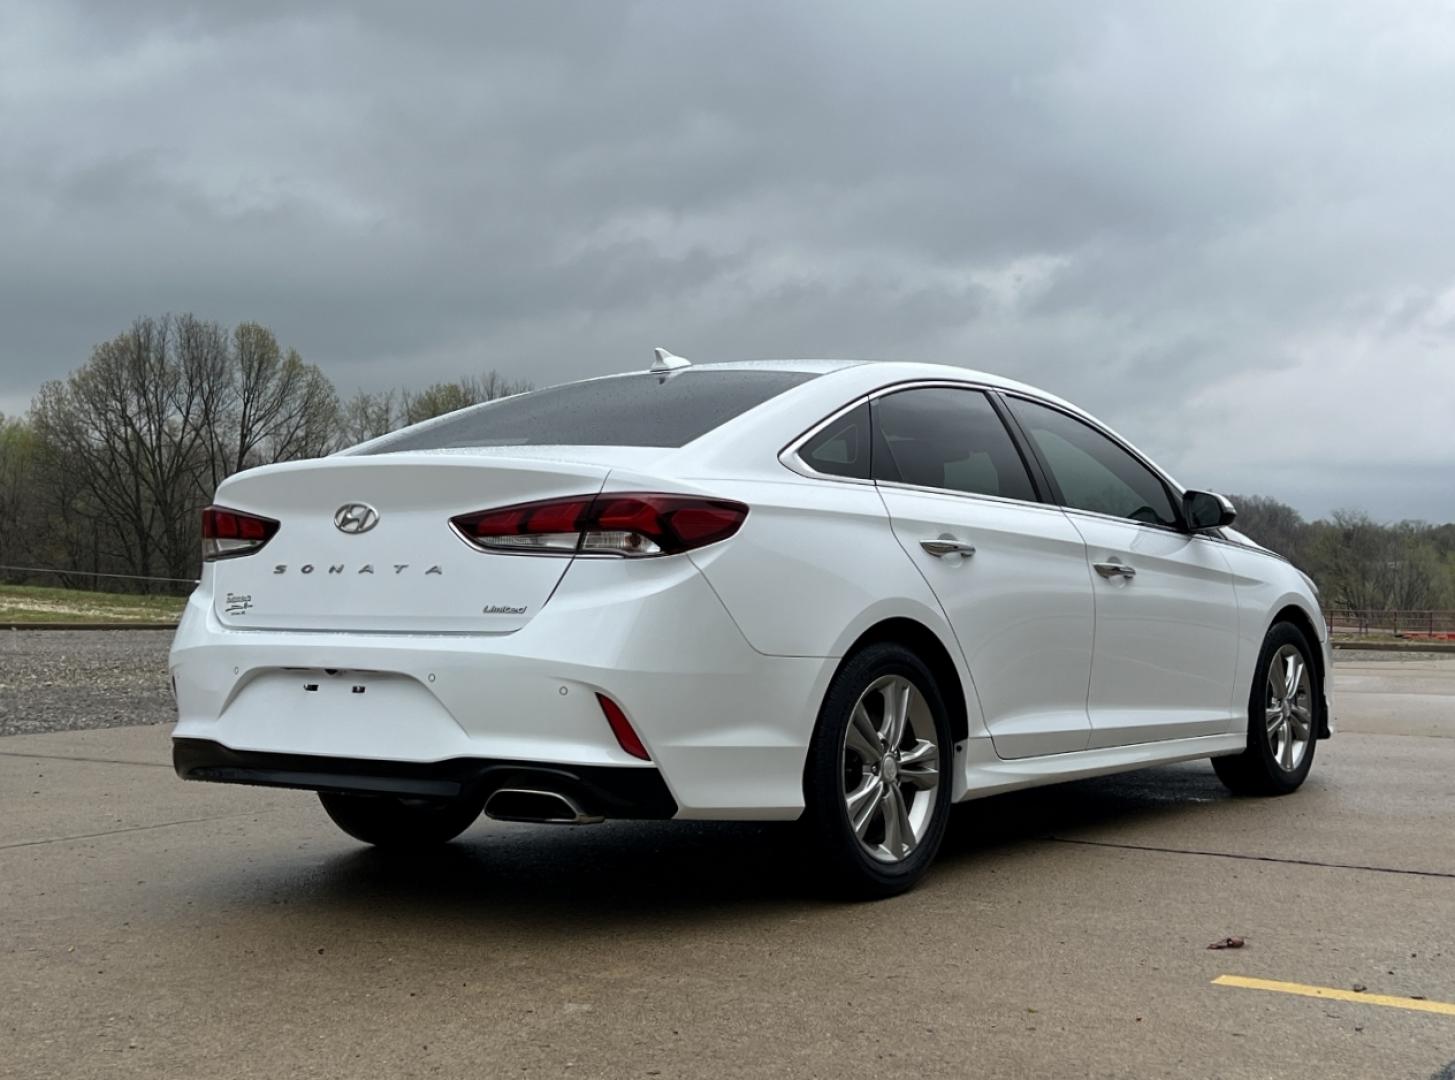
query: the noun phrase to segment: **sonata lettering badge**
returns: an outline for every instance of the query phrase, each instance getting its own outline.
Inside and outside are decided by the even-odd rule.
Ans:
[[[411,564],[380,564],[380,569],[376,570],[375,564],[364,564],[356,569],[351,569],[345,564],[332,564],[324,566],[307,563],[292,569],[286,564],[275,564],[272,571],[274,575],[282,575],[294,572],[304,574],[322,573],[328,575],[369,575],[392,572],[395,576],[402,575],[411,568]],[[432,565],[422,571],[423,576],[443,575],[442,566]],[[419,568],[415,568],[413,573],[420,574]]]

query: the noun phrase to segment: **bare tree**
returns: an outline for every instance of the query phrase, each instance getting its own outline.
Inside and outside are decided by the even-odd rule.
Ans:
[[[305,363],[294,349],[284,353],[271,330],[256,323],[242,323],[233,330],[216,409],[211,418],[209,437],[213,487],[231,473],[263,463],[313,456],[326,452],[333,439],[338,409],[334,387],[316,367]]]
[[[397,408],[395,391],[371,393],[360,390],[340,410],[339,425],[339,445],[344,448],[387,434],[402,425],[402,416]]]
[[[139,574],[149,575],[160,569],[179,574],[189,568],[196,551],[186,543],[192,532],[180,519],[195,503],[195,476],[202,444],[198,387],[188,381],[173,355],[174,321],[165,317],[138,319],[129,331],[95,348],[90,362],[63,382],[54,381],[43,386],[33,410],[35,428],[49,446],[53,465],[76,470],[76,477],[97,515],[104,515],[108,528],[101,533],[118,545]]]
[[[294,351],[282,352],[270,330],[253,323],[242,324],[229,336],[218,324],[187,316],[139,319],[128,332],[96,347],[89,362],[65,380],[46,384],[32,406],[33,427],[44,449],[42,467],[64,487],[76,486],[63,507],[56,507],[57,536],[63,539],[74,566],[78,516],[92,519],[90,563],[115,559],[136,574],[184,577],[195,571],[198,509],[207,503],[220,480],[243,467],[325,453],[336,439],[337,403],[332,384]]]
[[[200,488],[210,492],[227,474],[224,467],[230,441],[231,415],[236,405],[236,393],[227,333],[219,323],[200,320],[188,313],[175,319],[175,355],[184,379],[195,389],[197,404],[197,423],[206,451],[199,459],[197,482]]]

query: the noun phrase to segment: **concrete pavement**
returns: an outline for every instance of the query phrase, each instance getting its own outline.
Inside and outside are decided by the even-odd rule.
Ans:
[[[386,859],[337,833],[310,794],[180,783],[169,771],[166,727],[123,728],[0,739],[0,1077],[743,1077],[772,1076],[1431,1077],[1455,1060],[1455,1017],[1212,984],[1225,974],[1455,1003],[1455,660],[1340,665],[1339,737],[1319,746],[1313,777],[1298,795],[1277,801],[1229,798],[1203,763],[995,798],[959,809],[937,871],[915,893],[880,905],[822,903],[796,867],[791,827],[614,823],[576,830],[480,823],[450,848],[412,858]],[[1230,934],[1247,939],[1241,951],[1207,951],[1206,944]]]

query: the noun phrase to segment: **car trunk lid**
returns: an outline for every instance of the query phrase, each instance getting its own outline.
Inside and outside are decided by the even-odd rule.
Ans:
[[[609,470],[606,464],[418,453],[370,457],[339,457],[265,467],[233,476],[218,489],[217,504],[278,520],[279,530],[258,553],[211,562],[215,613],[224,626],[245,629],[429,632],[509,632],[524,626],[548,600],[571,561],[570,557],[491,553],[475,549],[452,531],[450,519],[459,514],[520,502],[599,492]]]

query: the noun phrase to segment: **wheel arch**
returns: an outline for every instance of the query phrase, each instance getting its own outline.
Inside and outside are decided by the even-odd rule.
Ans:
[[[949,710],[952,742],[961,743],[969,737],[969,710],[966,687],[950,649],[931,628],[912,618],[896,616],[883,619],[863,631],[845,651],[835,670],[835,675],[849,659],[870,645],[883,642],[898,644],[914,651],[926,664],[935,678]]]

